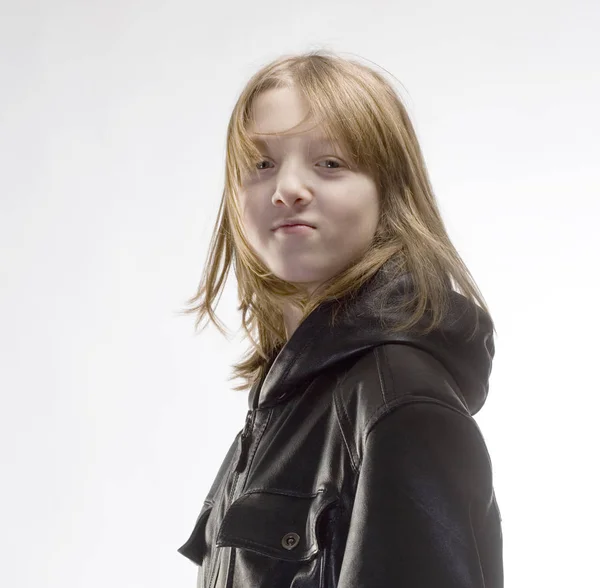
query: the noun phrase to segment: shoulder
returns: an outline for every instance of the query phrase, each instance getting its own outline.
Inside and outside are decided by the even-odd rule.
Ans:
[[[392,413],[409,412],[408,406],[419,405],[427,412],[434,412],[448,417],[464,419],[476,424],[462,400],[456,383],[447,369],[429,353],[412,345],[387,343],[371,349],[350,366],[339,378],[334,394],[334,401],[337,414],[352,460],[357,468],[361,461],[367,437],[373,428]]]

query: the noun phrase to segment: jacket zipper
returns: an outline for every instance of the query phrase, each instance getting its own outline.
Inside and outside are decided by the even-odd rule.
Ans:
[[[252,409],[247,411],[244,428],[240,437],[240,452],[236,463],[233,469],[234,477],[232,484],[232,501],[235,500],[239,476],[246,466],[250,444],[252,427],[254,422],[255,411]],[[220,566],[220,553],[218,550],[213,559],[211,569],[208,576],[209,580],[209,588],[215,588],[218,580],[218,569]],[[231,566],[234,555],[233,550],[230,557],[230,563],[228,571],[231,571]]]
[[[247,464],[248,453],[251,441],[251,433],[254,420],[255,410],[248,410],[246,418],[245,425],[240,438],[240,451],[238,459],[234,469],[235,472],[240,473],[244,470]]]

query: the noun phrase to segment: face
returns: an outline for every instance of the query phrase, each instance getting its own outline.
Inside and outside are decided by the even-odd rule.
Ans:
[[[341,146],[328,144],[322,128],[307,120],[293,135],[256,137],[262,158],[256,164],[256,172],[245,179],[240,196],[244,228],[248,239],[255,252],[278,278],[297,284],[311,292],[319,285],[344,269],[361,255],[373,239],[379,219],[379,198],[374,180],[362,172],[349,169],[349,160]],[[273,89],[261,94],[254,103],[255,126],[249,130],[253,133],[281,132],[298,124],[307,112],[307,106],[300,94],[294,89]],[[315,228],[273,229],[277,224],[292,217],[296,217]]]

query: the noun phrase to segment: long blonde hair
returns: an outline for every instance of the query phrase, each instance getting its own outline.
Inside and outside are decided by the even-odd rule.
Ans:
[[[389,260],[405,272],[410,272],[415,285],[414,296],[402,307],[411,311],[401,315],[393,330],[406,331],[416,328],[426,314],[432,319],[421,331],[427,333],[441,324],[447,310],[449,289],[453,288],[477,304],[489,314],[485,301],[468,269],[450,240],[439,212],[417,137],[406,110],[393,88],[381,74],[366,65],[340,57],[328,51],[320,50],[297,55],[283,56],[263,67],[248,81],[233,110],[227,130],[224,190],[203,273],[196,295],[187,302],[193,306],[182,313],[197,313],[196,330],[206,315],[224,336],[226,334],[212,308],[219,298],[232,263],[235,271],[243,329],[252,346],[243,360],[233,365],[233,375],[228,379],[242,378],[245,382],[233,390],[247,390],[263,373],[287,340],[281,307],[284,300],[301,308],[303,320],[324,301],[339,299],[353,294]],[[360,259],[329,280],[310,296],[300,288],[275,276],[251,248],[244,234],[238,198],[244,176],[261,155],[249,136],[253,101],[265,90],[283,87],[296,87],[305,97],[310,109],[307,116],[323,124],[323,131],[333,143],[345,146],[357,168],[368,173],[376,181],[381,204],[379,224],[371,245]]]

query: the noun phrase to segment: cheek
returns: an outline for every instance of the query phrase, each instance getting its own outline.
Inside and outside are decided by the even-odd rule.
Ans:
[[[258,206],[256,206],[256,202],[250,199],[243,199],[239,201],[242,214],[242,222],[247,231],[254,233],[260,227],[261,214]]]
[[[271,228],[270,221],[265,218],[264,209],[258,206],[247,203],[244,209],[242,207],[242,216],[243,230],[249,243],[256,252],[261,251],[267,247],[269,240],[273,235],[269,228]]]
[[[366,198],[362,198],[350,203],[347,200],[338,206],[331,209],[328,217],[332,220],[331,225],[339,233],[344,232],[349,239],[366,238],[370,237],[375,231],[377,225],[379,214],[377,203],[368,201]]]

